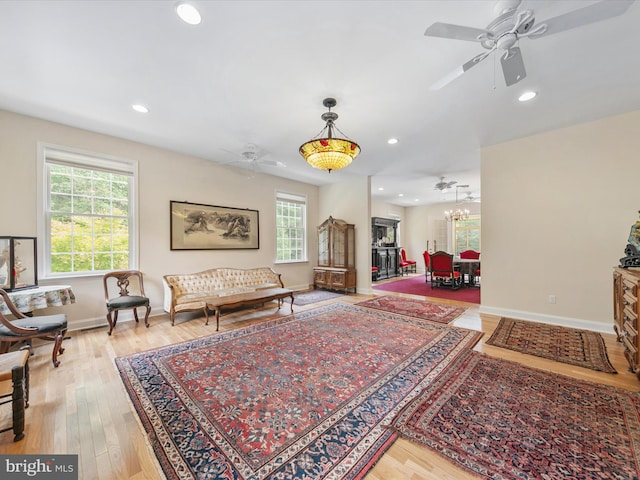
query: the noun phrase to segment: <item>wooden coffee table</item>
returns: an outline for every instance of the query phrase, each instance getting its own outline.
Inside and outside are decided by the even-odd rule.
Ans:
[[[269,301],[278,300],[278,310],[281,307],[283,299],[287,297],[291,297],[291,313],[293,313],[293,306],[294,298],[292,289],[282,288],[271,288],[256,291],[211,298],[207,299],[207,309],[215,311],[216,323],[216,331],[219,331],[219,322],[220,312],[222,308],[234,308],[268,302]],[[207,317],[206,325],[208,325],[208,315]]]

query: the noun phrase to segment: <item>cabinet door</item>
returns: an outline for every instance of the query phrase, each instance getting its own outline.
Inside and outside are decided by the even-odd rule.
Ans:
[[[326,228],[321,228],[318,232],[318,266],[330,266],[329,253],[329,230]]]
[[[342,227],[334,226],[332,233],[332,253],[333,266],[343,268],[346,266],[346,246],[345,231]]]
[[[385,248],[384,250],[379,250],[379,276],[386,278],[387,277],[389,273],[388,266],[388,252]]]
[[[346,272],[330,272],[331,277],[331,281],[330,283],[332,287],[345,288],[346,288]]]
[[[314,270],[314,285],[326,285],[327,283],[327,276],[328,272],[323,270]]]
[[[388,266],[389,274],[394,276],[398,274],[398,263],[397,250],[393,249],[390,249],[389,252],[388,262]]]

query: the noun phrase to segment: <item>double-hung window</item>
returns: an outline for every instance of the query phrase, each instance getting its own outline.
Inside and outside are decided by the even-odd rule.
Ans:
[[[289,193],[277,192],[276,197],[276,262],[282,263],[307,261],[306,216],[306,197]]]
[[[481,223],[479,215],[472,215],[466,220],[454,222],[455,254],[459,255],[460,252],[467,250],[474,250],[480,252],[481,248],[480,240],[481,236]]]
[[[42,274],[45,278],[99,274],[112,270],[137,268],[137,230],[136,205],[137,163],[70,151],[55,147],[42,146],[40,156],[43,191],[41,219],[39,226],[44,243],[43,254],[44,262]]]

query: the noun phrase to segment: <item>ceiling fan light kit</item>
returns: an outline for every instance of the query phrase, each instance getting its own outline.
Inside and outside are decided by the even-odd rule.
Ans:
[[[331,110],[337,103],[335,99],[331,98],[325,98],[322,104],[330,110],[324,113],[321,117],[326,123],[325,127],[321,131],[315,138],[305,143],[299,148],[299,152],[312,167],[328,171],[329,172],[343,168],[349,165],[361,151],[358,144],[346,138],[338,138],[333,136],[333,130],[334,128],[344,135],[334,124],[339,116]],[[327,132],[326,136],[322,135]]]
[[[546,20],[536,24],[535,13],[532,9],[517,11],[522,0],[499,0],[495,5],[496,18],[484,29],[437,22],[427,28],[425,36],[453,39],[477,42],[488,51],[477,55],[432,85],[431,90],[440,89],[489,56],[498,49],[501,53],[501,64],[507,88],[526,78],[526,71],[521,51],[519,47],[519,40],[526,37],[534,39],[615,17],[624,14],[634,0],[623,0],[617,1],[603,0]]]

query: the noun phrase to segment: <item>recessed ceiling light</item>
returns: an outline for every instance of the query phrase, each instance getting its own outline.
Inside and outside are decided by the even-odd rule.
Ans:
[[[398,143],[400,141],[396,138],[390,138],[387,142],[388,144],[393,145]]]
[[[193,5],[186,3],[181,3],[176,7],[176,11],[179,17],[185,22],[192,25],[196,25],[201,23],[201,16],[197,9]]]
[[[148,113],[149,111],[149,109],[145,106],[141,104],[134,104],[133,106],[132,104],[132,109],[140,113]]]
[[[520,95],[518,99],[519,101],[524,102],[533,99],[537,94],[536,92],[532,91],[527,91]]]
[[[378,189],[379,191],[383,191],[384,189],[384,187],[379,187]]]
[[[399,197],[403,197],[404,195],[405,194],[402,193],[398,194]]]

